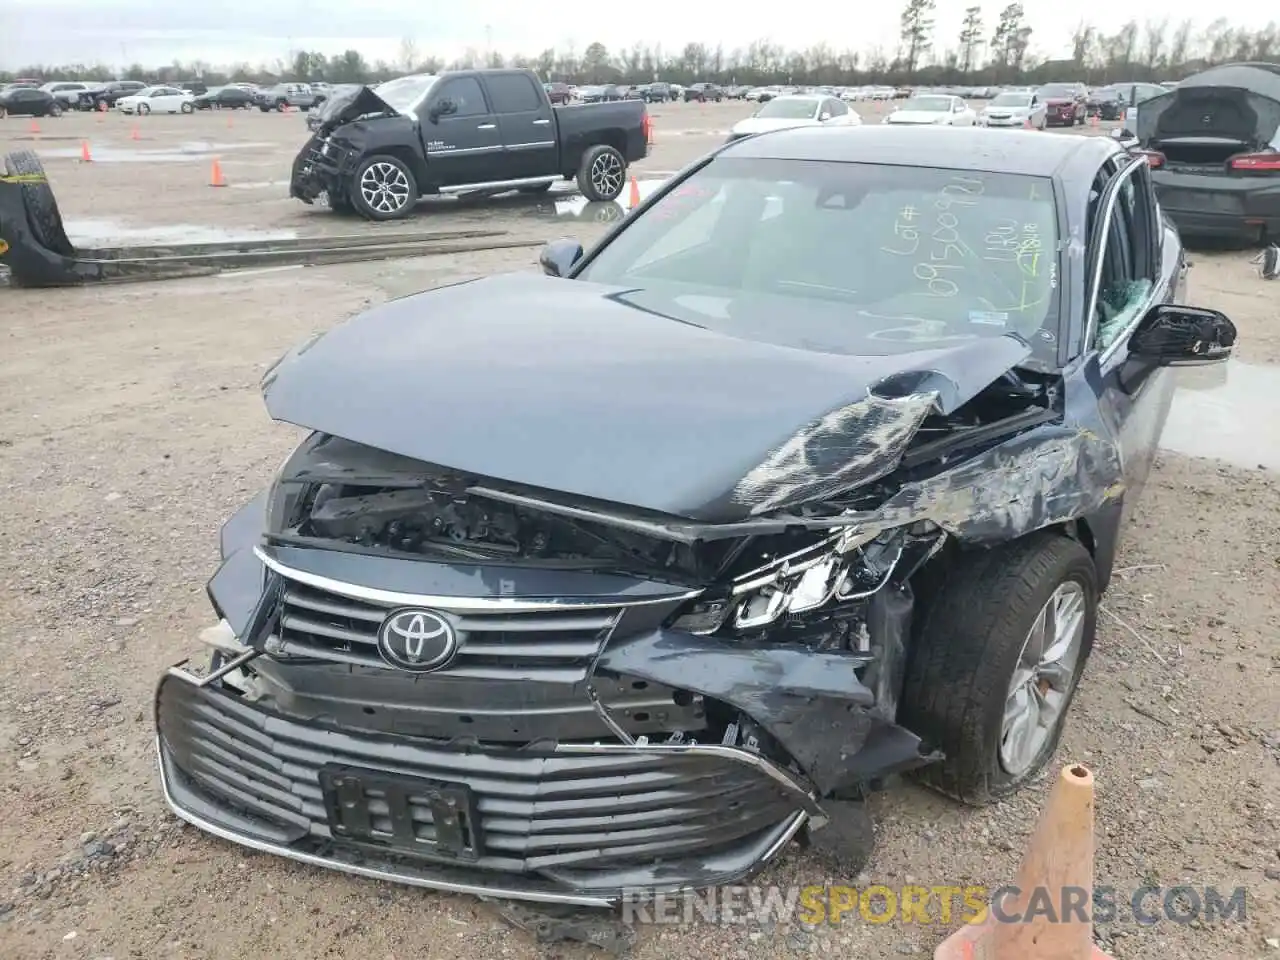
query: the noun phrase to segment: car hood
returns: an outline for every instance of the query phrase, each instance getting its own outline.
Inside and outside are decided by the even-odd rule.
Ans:
[[[732,330],[713,318],[705,326],[664,316],[654,304],[634,305],[641,292],[580,281],[516,274],[472,281],[385,303],[288,352],[263,378],[264,398],[272,418],[467,474],[712,523],[733,522],[849,489],[892,471],[926,415],[959,407],[1030,354],[1030,345],[1013,334],[891,356],[862,356],[808,349],[785,340],[807,317],[777,332],[778,304],[746,303]]]
[[[397,111],[368,86],[361,86],[332,94],[318,110],[319,128],[326,132],[367,115],[375,114],[398,115]]]
[[[750,117],[736,123],[732,129],[732,133],[740,135],[745,134],[752,134],[804,126],[816,126],[820,122],[813,118]]]
[[[888,115],[887,122],[892,123],[917,124],[931,124],[945,121],[949,114],[933,111],[899,110]]]

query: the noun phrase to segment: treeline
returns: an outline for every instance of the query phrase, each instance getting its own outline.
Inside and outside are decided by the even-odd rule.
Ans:
[[[217,66],[197,61],[156,68],[135,64],[123,69],[105,64],[33,65],[0,75],[0,81],[19,77],[70,80],[134,79],[153,83],[200,79],[209,85],[242,80],[266,84],[287,79],[369,84],[411,72],[431,73],[446,69],[513,66],[533,69],[542,79],[579,83],[636,83],[659,79],[671,82],[715,81],[725,84],[920,84],[981,85],[1077,80],[1089,83],[1179,79],[1219,62],[1272,59],[1280,50],[1280,32],[1273,23],[1254,31],[1231,27],[1224,17],[1201,29],[1189,21],[1130,22],[1111,35],[1082,22],[1073,34],[1071,59],[1041,61],[1030,51],[1035,36],[1018,2],[1004,7],[989,31],[980,6],[967,8],[958,41],[944,44],[934,35],[934,0],[910,0],[902,11],[902,43],[891,53],[879,47],[858,51],[821,44],[802,50],[789,50],[763,39],[738,50],[691,42],[676,52],[642,44],[615,51],[596,41],[581,50],[548,48],[535,56],[510,56],[470,49],[452,62],[421,51],[412,39],[403,40],[396,62],[369,61],[356,49],[331,57],[312,51],[298,51],[271,64]]]

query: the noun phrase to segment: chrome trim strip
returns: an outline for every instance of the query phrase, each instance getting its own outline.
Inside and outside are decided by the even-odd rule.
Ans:
[[[436,608],[448,612],[536,612],[558,610],[614,609],[684,601],[698,596],[702,590],[689,590],[657,597],[638,599],[618,598],[614,599],[572,598],[549,599],[494,597],[466,597],[403,593],[347,583],[290,567],[268,555],[261,546],[254,546],[254,555],[269,569],[286,579],[353,599],[391,606],[420,606]]]
[[[427,157],[443,157],[463,155],[471,155],[489,153],[496,153],[505,150],[501,144],[496,145],[472,148],[460,148],[437,150],[427,150]]]
[[[756,768],[795,795],[803,805],[804,812],[814,820],[816,826],[827,823],[827,816],[817,801],[816,796],[787,771],[780,767],[764,756],[741,748],[719,744],[675,743],[645,743],[637,742],[633,744],[574,743],[570,744],[558,743],[554,752],[568,754],[592,754],[605,752],[640,753],[686,753],[731,760]]]
[[[1099,293],[1103,263],[1109,238],[1111,219],[1125,179],[1130,179],[1140,166],[1147,165],[1146,156],[1135,158],[1118,173],[1108,186],[1113,188],[1104,208],[1103,230],[1100,239],[1099,254],[1090,285],[1086,290],[1086,325],[1082,353],[1088,353],[1097,334],[1096,306]],[[1136,314],[1134,319],[1099,356],[1099,364],[1105,362],[1126,339],[1141,318],[1141,314]]]
[[[512,152],[524,150],[537,149],[544,149],[556,146],[556,141],[543,141],[518,143],[507,145],[507,150]]]
[[[448,185],[439,187],[438,192],[444,194],[467,192],[477,190],[497,189],[501,188],[514,189],[523,186],[531,186],[546,183],[553,183],[562,178],[554,175],[550,176],[545,176],[455,185]],[[444,151],[440,154],[459,153],[463,151]]]
[[[199,688],[206,687],[228,675],[252,660],[262,655],[263,651],[253,648],[248,648],[241,654],[225,662],[214,671],[205,676],[199,676],[182,668],[190,660],[184,660],[166,670],[166,675],[181,679]]]
[[[532,902],[568,904],[592,907],[610,907],[617,903],[615,899],[568,894],[559,894],[515,889],[507,887],[439,881],[416,875],[404,875],[327,858],[237,834],[180,808],[173,797],[165,767],[160,739],[157,734],[156,747],[162,790],[166,804],[175,815],[190,824],[219,838],[265,853],[272,854],[313,866],[323,867],[366,878],[480,897],[497,897]]]

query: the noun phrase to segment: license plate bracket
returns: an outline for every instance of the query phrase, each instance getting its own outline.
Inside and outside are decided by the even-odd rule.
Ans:
[[[400,853],[445,857],[469,861],[477,860],[484,854],[480,822],[473,793],[466,784],[391,774],[382,771],[332,764],[320,769],[319,781],[326,808],[331,834],[336,841],[384,847]]]

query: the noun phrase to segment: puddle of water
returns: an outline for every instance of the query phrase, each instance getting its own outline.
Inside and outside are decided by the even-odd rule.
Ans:
[[[595,202],[589,201],[573,188],[572,194],[555,200],[553,210],[539,210],[559,218],[565,218],[598,222],[612,222],[622,218],[627,213],[630,194],[630,184],[624,188],[622,196],[615,201]],[[645,200],[668,181],[664,179],[637,179],[636,183],[641,201]]]
[[[1217,459],[1241,467],[1280,470],[1280,367],[1253,365],[1231,360],[1224,364],[1178,370],[1174,402],[1160,443],[1164,448],[1187,455]]]
[[[237,189],[255,190],[262,189],[287,189],[290,185],[290,181],[286,180],[273,180],[269,181],[247,182],[232,182],[227,184],[230,188]]]
[[[199,225],[181,224],[135,227],[105,219],[79,219],[66,221],[66,230],[74,245],[89,247],[122,244],[151,244],[155,245],[215,242],[230,242],[246,240],[274,240],[293,239],[298,235],[293,231],[266,231],[240,230],[234,231]]]
[[[207,159],[213,155],[238,150],[270,148],[273,144],[264,142],[238,143],[191,142],[164,149],[132,149],[106,143],[98,144],[89,140],[93,162],[112,163],[164,163],[189,162]],[[80,159],[80,148],[55,148],[37,151],[41,157],[48,159]]]

